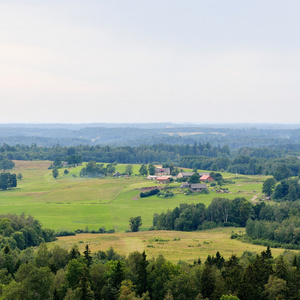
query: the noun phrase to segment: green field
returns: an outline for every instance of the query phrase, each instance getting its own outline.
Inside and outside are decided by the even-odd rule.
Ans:
[[[212,191],[207,195],[191,195],[187,196],[179,193],[179,184],[170,184],[175,187],[175,197],[164,199],[153,196],[146,198],[139,199],[140,188],[157,185],[157,183],[135,175],[128,178],[112,178],[94,179],[80,178],[79,174],[81,167],[71,168],[69,174],[63,175],[63,169],[59,169],[60,173],[58,178],[54,179],[51,172],[48,168],[51,162],[47,161],[15,161],[16,167],[10,172],[23,174],[23,179],[18,182],[18,187],[14,189],[0,192],[0,201],[1,213],[30,214],[40,221],[46,227],[56,230],[71,230],[82,229],[97,230],[103,226],[107,229],[114,229],[118,232],[123,232],[129,229],[128,218],[141,215],[143,223],[141,230],[147,230],[152,224],[153,214],[164,212],[177,206],[182,203],[203,203],[207,206],[214,197],[226,197],[232,199],[236,197],[244,197],[251,201],[257,201],[261,195],[262,183],[266,177],[260,176],[240,176],[236,179],[235,174],[223,173],[224,178],[231,178],[236,183],[225,186],[231,192],[227,194],[220,194]],[[125,171],[125,165],[117,165],[117,171],[121,172]],[[133,170],[136,175],[140,166],[135,164]]]

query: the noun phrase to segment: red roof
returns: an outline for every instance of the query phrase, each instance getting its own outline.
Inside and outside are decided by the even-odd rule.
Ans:
[[[211,176],[209,175],[204,175],[199,179],[204,180],[206,180],[211,178]]]
[[[157,177],[157,180],[170,180],[170,178],[168,177]]]

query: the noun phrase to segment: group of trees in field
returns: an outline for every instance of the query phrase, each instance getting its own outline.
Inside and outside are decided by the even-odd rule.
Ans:
[[[8,159],[4,156],[0,154],[0,170],[2,170],[4,171],[0,173],[0,190],[5,190],[16,187],[17,185],[17,178],[21,180],[22,178],[22,174],[19,173],[18,176],[15,174],[11,174],[10,172],[6,172],[6,170],[10,170],[10,169],[14,168],[15,164],[14,162]]]
[[[299,176],[295,177],[291,177],[294,175],[290,169],[285,165],[280,165],[276,170],[276,171],[272,177],[265,180],[262,187],[262,192],[276,201],[295,201],[300,198],[300,189]]]
[[[6,158],[0,155],[0,170],[9,170],[14,168],[15,164],[13,161]]]
[[[115,171],[115,169],[116,169],[114,164],[109,164],[105,167],[104,168],[104,164],[98,164],[94,161],[92,161],[88,163],[87,162],[86,167],[85,167],[81,169],[80,174],[81,177],[99,177],[108,175],[112,175]]]
[[[300,208],[300,201],[288,201],[275,205],[266,205],[264,201],[253,205],[244,198],[236,198],[232,200],[225,198],[214,198],[211,203],[207,208],[202,203],[194,204],[182,204],[174,209],[160,214],[154,214],[153,219],[153,228],[160,230],[167,230],[190,231],[200,230],[213,228],[221,226],[238,226],[245,227],[247,223],[250,226],[257,226],[255,230],[247,230],[251,239],[265,239],[266,244],[276,241],[277,244],[272,245],[277,247],[281,246],[291,248],[300,249],[300,218],[299,214]]]
[[[0,189],[4,190],[8,190],[6,189],[17,187],[17,178],[16,174],[12,174],[8,172],[3,172],[5,173],[0,173]]]
[[[253,217],[255,213],[254,206],[244,198],[235,198],[233,201],[226,198],[214,198],[209,206],[206,208],[203,203],[193,204],[180,204],[180,206],[172,210],[174,211],[169,210],[165,213],[158,214],[154,214],[153,223],[154,228],[161,230],[169,230],[190,231],[213,228],[219,226],[245,226],[247,220]]]
[[[0,249],[4,248],[7,245],[9,245],[10,249],[19,249],[21,250],[33,246],[37,246],[44,242],[49,242],[55,240],[54,231],[42,227],[39,221],[35,219],[31,216],[26,217],[23,213],[19,216],[12,214],[8,214],[6,215],[0,215]]]
[[[269,248],[258,255],[247,251],[240,257],[233,255],[225,260],[218,251],[215,256],[208,256],[204,262],[197,258],[192,264],[182,261],[177,264],[171,263],[161,255],[156,258],[147,259],[147,254],[134,251],[126,257],[118,254],[111,248],[106,251],[91,252],[88,244],[83,252],[78,251],[78,246],[74,245],[69,251],[56,245],[49,250],[45,244],[41,244],[35,252],[32,247],[22,251],[13,250],[7,244],[0,252],[0,280],[1,284],[0,299],[46,299],[77,300],[84,299],[95,300],[99,299],[110,300],[140,299],[149,300],[165,300],[169,299],[178,300],[188,299],[229,300],[263,300],[284,299],[297,300],[300,286],[300,254],[287,254],[274,259]]]
[[[276,201],[295,201],[300,198],[300,187],[299,180],[298,178],[294,178],[284,179],[278,183],[276,181],[274,178],[269,178],[263,183],[262,192],[266,194],[268,196],[272,196],[272,198]]]

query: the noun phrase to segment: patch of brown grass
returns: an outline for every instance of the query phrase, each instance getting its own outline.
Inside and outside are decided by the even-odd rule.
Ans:
[[[240,228],[220,228],[218,229],[196,232],[159,231],[138,232],[134,233],[96,234],[79,234],[75,236],[65,237],[59,237],[58,241],[51,243],[51,246],[58,245],[70,249],[73,244],[78,244],[80,251],[84,251],[85,244],[89,244],[92,252],[100,250],[105,251],[112,247],[117,253],[126,255],[136,250],[142,252],[144,249],[149,258],[162,255],[172,262],[177,262],[181,260],[192,262],[200,257],[202,261],[206,260],[208,255],[215,255],[218,250],[226,260],[233,254],[240,256],[246,251],[259,253],[267,248],[262,246],[243,243],[234,239],[230,239],[230,235],[234,232],[238,233],[245,230]],[[285,249],[272,249],[272,252],[275,257],[283,253]]]
[[[15,169],[21,170],[36,169],[43,170],[47,170],[51,163],[50,161],[25,161],[16,160],[12,161],[15,163]]]

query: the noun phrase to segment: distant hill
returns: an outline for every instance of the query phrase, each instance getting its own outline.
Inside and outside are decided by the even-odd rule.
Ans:
[[[300,143],[300,125],[294,124],[187,124],[165,123],[134,123],[130,124],[122,123],[94,123],[90,124],[0,124],[0,144],[14,145],[19,144],[29,145],[34,144],[49,147],[56,145],[66,146],[85,145],[134,146],[143,145],[141,144],[149,145],[161,143],[178,144],[210,143],[213,145],[227,145],[233,149],[247,146],[254,147],[259,147]]]

